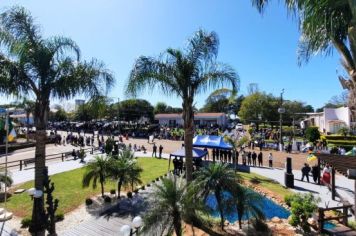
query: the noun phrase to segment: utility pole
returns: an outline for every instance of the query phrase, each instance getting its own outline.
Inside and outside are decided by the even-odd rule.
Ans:
[[[285,111],[285,108],[281,107],[283,106],[283,97],[284,89],[282,89],[280,96],[280,108],[278,108],[278,112],[280,113],[280,117],[279,124],[280,122],[280,127],[279,132],[280,130],[279,143],[279,147],[280,151],[283,151],[283,147],[282,142],[283,144],[282,133],[282,115]]]

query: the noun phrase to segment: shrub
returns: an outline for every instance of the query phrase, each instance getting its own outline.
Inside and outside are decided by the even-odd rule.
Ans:
[[[55,221],[57,222],[65,220],[64,219],[64,214],[62,213],[56,213],[55,217]]]
[[[93,200],[91,198],[87,198],[85,201],[86,206],[88,206],[92,204],[93,204]]]
[[[128,198],[132,198],[133,197],[132,192],[127,192],[127,196]]]
[[[356,141],[356,136],[346,136],[346,137],[339,135],[326,135],[325,137],[327,141],[334,140],[352,140]]]
[[[311,126],[307,128],[305,132],[306,139],[311,142],[314,143],[318,140],[320,139],[320,133],[318,127],[312,126]]]
[[[136,194],[138,194],[139,190],[140,189],[135,189],[134,192]]]
[[[21,222],[21,228],[28,228],[30,225],[32,221],[30,217],[26,217],[22,219]]]
[[[348,222],[348,226],[354,230],[356,230],[356,221],[354,220],[349,220]]]
[[[116,194],[116,190],[115,189],[111,189],[110,192],[110,194],[115,195]]]
[[[107,203],[111,203],[111,198],[108,196],[104,196],[104,202]]]
[[[299,226],[305,233],[309,233],[310,231],[310,226],[308,222],[307,223],[308,220],[317,209],[318,207],[317,203],[321,200],[316,198],[310,193],[306,194],[295,194],[292,196],[291,207],[291,218],[289,222],[292,226]]]
[[[284,200],[287,206],[288,205],[290,208],[291,206],[291,204],[293,200],[294,196],[294,194],[288,194],[290,195],[286,195],[284,198]]]

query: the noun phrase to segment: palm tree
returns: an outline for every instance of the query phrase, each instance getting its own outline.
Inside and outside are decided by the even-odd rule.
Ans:
[[[237,191],[233,191],[236,204],[236,208],[238,216],[238,220],[240,229],[242,228],[242,220],[245,215],[248,218],[252,216],[259,219],[265,219],[265,217],[263,211],[263,204],[261,195],[260,195],[252,190],[242,186],[237,186]]]
[[[86,171],[83,176],[82,182],[82,186],[84,187],[88,187],[92,182],[92,187],[96,189],[98,180],[101,186],[101,193],[103,198],[104,196],[104,184],[108,173],[109,165],[111,164],[108,158],[101,156],[95,156],[95,159],[90,161],[86,164]]]
[[[197,217],[194,212],[198,211],[205,212],[205,206],[201,200],[196,197],[194,189],[190,188],[182,178],[170,176],[163,179],[162,182],[154,186],[154,191],[151,193],[152,195],[151,201],[149,205],[150,207],[147,211],[146,215],[144,218],[144,231],[149,235],[169,235],[174,230],[176,235],[179,236],[183,235],[182,228],[182,220],[186,220],[189,221],[193,215]]]
[[[184,135],[186,166],[186,178],[189,183],[192,179],[192,172],[193,168],[192,157],[192,146],[194,122],[194,112],[193,108],[195,96],[199,93],[206,91],[210,88],[214,88],[227,83],[231,85],[235,92],[238,88],[238,77],[235,71],[228,65],[217,62],[216,59],[218,52],[219,41],[216,33],[199,30],[188,40],[188,44],[185,50],[175,49],[169,48],[157,58],[142,56],[137,59],[130,74],[126,90],[127,94],[132,95],[137,95],[137,93],[146,88],[154,89],[158,88],[165,94],[179,96],[182,100],[184,127]]]
[[[24,110],[26,114],[26,130],[27,128],[26,135],[26,141],[29,142],[29,130],[30,116],[31,112],[32,114],[34,113],[35,103],[35,102],[26,98],[22,98],[24,99],[19,103],[18,102],[17,107],[24,109]]]
[[[117,159],[113,158],[111,158],[111,162],[109,170],[109,176],[117,181],[118,186],[117,184],[118,197],[120,197],[120,194],[122,186],[126,186],[131,185],[132,189],[135,183],[139,183],[141,182],[140,177],[140,175],[143,170],[142,168],[138,166],[137,161],[134,157],[133,153],[129,150],[124,150],[124,151],[120,153],[118,158]]]
[[[35,188],[39,190],[43,191],[45,160],[46,128],[48,117],[50,102],[50,98],[64,99],[71,98],[79,94],[94,95],[100,94],[104,92],[104,88],[110,88],[113,83],[113,76],[107,71],[102,63],[95,60],[80,62],[80,50],[76,43],[69,38],[59,37],[44,38],[41,34],[39,25],[35,24],[31,14],[21,7],[14,7],[0,14],[0,44],[2,45],[0,53],[0,93],[8,94],[12,94],[16,96],[34,96],[35,100],[34,113],[34,122],[36,129],[35,137],[36,141],[35,162]],[[45,222],[44,202],[43,197],[34,199],[33,204],[32,224],[29,231],[40,234],[44,232]]]
[[[206,200],[208,196],[213,194],[216,198],[218,210],[220,215],[220,225],[223,230],[224,228],[224,224],[225,214],[226,210],[230,207],[230,202],[226,194],[229,192],[231,193],[235,191],[235,187],[238,183],[238,176],[234,172],[229,166],[228,164],[217,163],[213,163],[208,166],[201,169],[195,173],[196,177],[193,184],[197,187],[195,188],[200,190],[199,196],[200,195]]]
[[[316,1],[308,0],[284,0],[288,10],[297,16],[301,25],[301,38],[298,52],[300,61],[308,61],[313,55],[322,53],[326,55],[330,55],[333,48],[338,52],[341,57],[341,62],[349,78],[345,80],[342,76],[338,76],[343,88],[349,90],[349,107],[354,118],[356,117],[356,1],[348,0],[320,0]],[[265,7],[270,0],[252,0],[253,5],[257,7],[260,12],[264,11]]]

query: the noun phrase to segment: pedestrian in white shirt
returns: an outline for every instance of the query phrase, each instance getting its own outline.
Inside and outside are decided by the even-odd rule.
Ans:
[[[269,167],[272,168],[273,166],[273,157],[271,152],[268,157],[269,163]]]

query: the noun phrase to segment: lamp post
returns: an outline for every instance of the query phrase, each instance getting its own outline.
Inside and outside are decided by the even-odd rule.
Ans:
[[[283,151],[283,147],[282,130],[282,114],[285,113],[285,108],[281,106],[283,106],[283,97],[284,89],[282,89],[280,96],[280,107],[278,108],[278,112],[280,115],[280,121],[279,119],[280,125],[280,132],[279,143],[279,147],[280,151]]]
[[[143,221],[141,217],[139,216],[137,216],[133,218],[131,226],[129,225],[123,225],[120,229],[121,235],[124,236],[129,236],[138,235],[139,231],[139,230],[142,226],[143,225]]]

